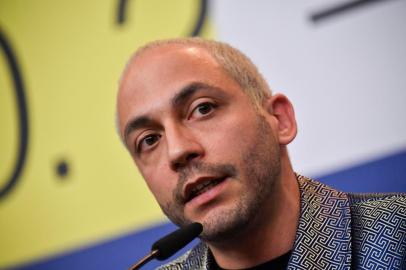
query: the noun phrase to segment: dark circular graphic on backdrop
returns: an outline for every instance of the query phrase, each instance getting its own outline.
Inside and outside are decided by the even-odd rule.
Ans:
[[[25,94],[25,89],[20,69],[14,52],[4,33],[0,29],[0,48],[4,53],[11,77],[12,77],[15,95],[16,106],[18,111],[18,121],[19,137],[17,154],[14,166],[9,176],[6,180],[4,185],[0,187],[0,200],[4,198],[16,185],[23,170],[26,159],[29,134],[29,128],[27,106]]]

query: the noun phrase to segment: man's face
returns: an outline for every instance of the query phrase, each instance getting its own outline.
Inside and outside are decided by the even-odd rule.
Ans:
[[[147,50],[134,61],[124,75],[118,98],[118,112],[120,131],[131,154],[152,192],[166,215],[175,223],[181,226],[195,221],[203,224],[204,230],[202,237],[210,241],[215,241],[231,235],[255,220],[263,207],[268,204],[272,186],[280,174],[280,162],[279,145],[272,128],[274,118],[260,107],[256,108],[237,83],[231,79],[205,50],[200,48],[171,45]]]

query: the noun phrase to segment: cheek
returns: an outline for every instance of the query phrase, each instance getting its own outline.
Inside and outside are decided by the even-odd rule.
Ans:
[[[251,145],[255,136],[255,130],[252,125],[249,121],[243,121],[243,119],[235,118],[230,118],[215,127],[216,128],[211,129],[209,136],[205,136],[207,148],[207,154],[221,163],[225,163],[228,160],[235,164],[239,163],[237,158],[241,157],[243,152],[246,147]]]
[[[172,197],[173,191],[176,187],[176,184],[178,180],[176,175],[175,175],[169,170],[167,166],[160,165],[158,164],[147,169],[143,168],[142,173],[148,187],[160,205],[166,204],[172,201]]]

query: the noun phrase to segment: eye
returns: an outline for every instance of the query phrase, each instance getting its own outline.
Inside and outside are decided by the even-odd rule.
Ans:
[[[208,102],[203,102],[205,103],[200,103],[200,104],[196,106],[192,112],[191,117],[199,117],[207,115],[211,113],[216,107],[216,105],[212,103]]]
[[[155,145],[161,137],[161,135],[157,134],[149,134],[145,136],[138,142],[137,147],[137,152],[141,152],[147,150]]]

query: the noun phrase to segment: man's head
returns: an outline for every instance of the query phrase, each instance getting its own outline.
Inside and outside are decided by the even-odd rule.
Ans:
[[[171,220],[180,226],[195,221],[203,223],[204,227],[203,237],[209,241],[219,241],[260,220],[260,213],[271,207],[272,194],[288,161],[285,146],[295,137],[296,129],[292,108],[287,98],[282,95],[271,95],[265,82],[249,59],[236,50],[225,44],[195,39],[178,40],[155,42],[138,51],[129,63],[123,75],[117,100],[119,130],[123,140],[152,192],[163,210]]]

